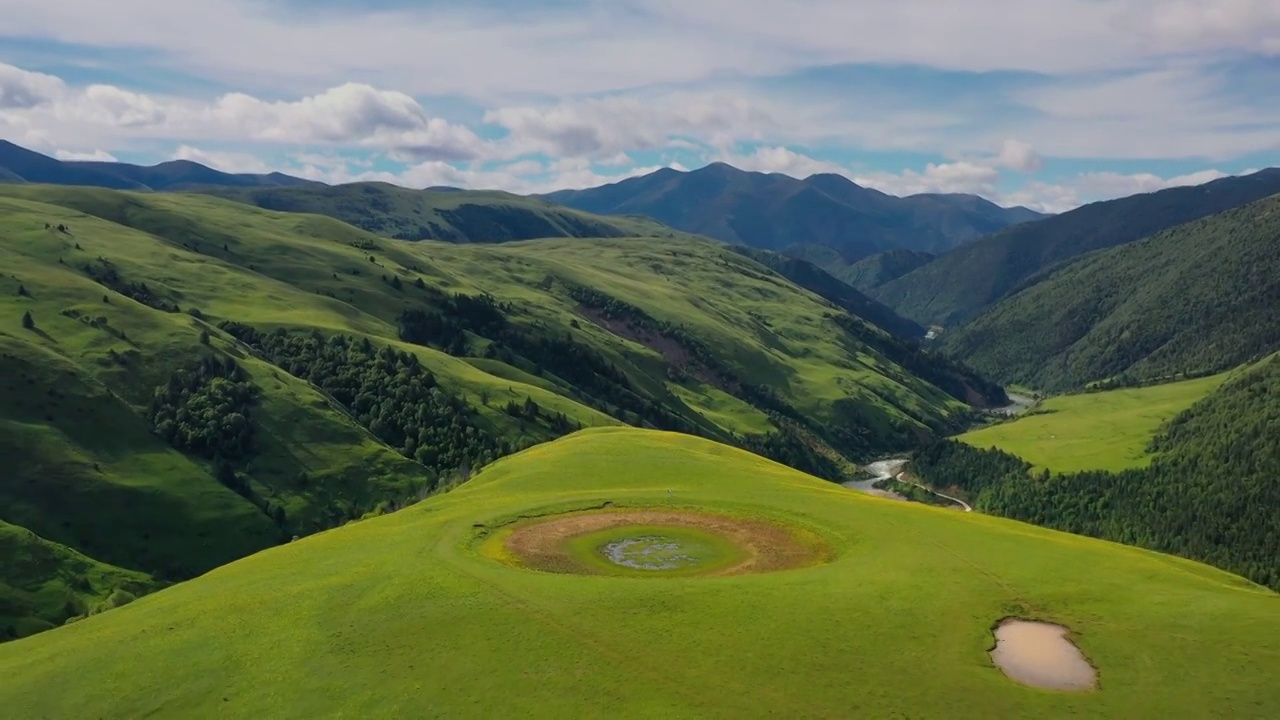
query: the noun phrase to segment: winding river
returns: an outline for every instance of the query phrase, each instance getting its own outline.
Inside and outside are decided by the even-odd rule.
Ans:
[[[926,486],[909,479],[901,470],[909,460],[902,458],[874,462],[863,468],[868,472],[872,473],[874,477],[864,480],[850,481],[842,484],[846,487],[877,496],[901,500],[906,500],[907,498],[891,491],[884,490],[874,487],[875,483],[892,478],[897,478],[900,482],[909,483],[958,505],[966,512],[972,512],[972,507],[960,499],[941,493]]]

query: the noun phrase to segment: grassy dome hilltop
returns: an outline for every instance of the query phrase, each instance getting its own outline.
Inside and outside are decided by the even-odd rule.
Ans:
[[[427,716],[794,717],[1274,717],[1280,713],[1280,597],[1234,576],[1190,561],[997,519],[866,497],[735,449],[683,435],[628,429],[588,430],[498,461],[462,488],[391,515],[352,524],[254,555],[112,611],[0,647],[0,705],[20,717],[423,717]],[[494,546],[519,521],[589,508],[708,512],[786,528],[824,549],[797,569],[701,577],[628,577],[535,571]],[[1035,689],[1014,683],[991,663],[992,626],[1009,615],[1062,623],[1098,673],[1098,689],[1074,694]]]

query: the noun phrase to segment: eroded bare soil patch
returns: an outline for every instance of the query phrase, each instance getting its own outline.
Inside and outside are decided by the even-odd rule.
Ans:
[[[515,529],[505,542],[506,548],[528,567],[553,572],[595,574],[566,551],[567,542],[576,536],[623,526],[663,526],[695,529],[720,535],[746,551],[746,558],[737,564],[706,573],[711,576],[737,575],[768,572],[807,566],[823,562],[829,552],[823,543],[802,538],[787,528],[770,522],[688,511],[646,510],[621,510],[569,514],[531,521]]]

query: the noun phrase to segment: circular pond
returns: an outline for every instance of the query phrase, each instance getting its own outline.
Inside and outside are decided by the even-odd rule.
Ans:
[[[826,544],[813,533],[767,521],[688,511],[661,510],[604,510],[551,516],[523,522],[491,537],[487,542],[502,544],[487,554],[503,556],[526,568],[559,573],[656,577],[682,577],[767,572],[806,566],[824,561],[829,554]]]

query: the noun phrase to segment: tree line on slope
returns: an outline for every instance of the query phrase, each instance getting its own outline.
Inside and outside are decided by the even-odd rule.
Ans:
[[[519,448],[481,426],[473,410],[463,399],[441,387],[432,373],[421,365],[416,356],[384,345],[380,349],[367,338],[356,339],[341,335],[325,337],[315,330],[309,333],[289,332],[280,327],[266,334],[242,324],[227,322],[220,327],[278,367],[324,391],[349,412],[352,418],[385,444],[433,471],[437,477],[456,471],[465,474]],[[569,424],[561,415],[559,426],[567,432]],[[539,413],[534,402],[533,415]]]
[[[566,333],[563,337],[535,330],[511,321],[506,315],[513,309],[488,295],[469,296],[461,293],[438,298],[433,309],[407,309],[398,317],[399,335],[403,341],[439,349],[459,357],[474,353],[482,343],[481,355],[541,377],[549,377],[569,387],[574,398],[629,425],[696,434],[729,442],[814,475],[831,479],[841,478],[840,466],[812,449],[803,440],[796,425],[809,421],[766,388],[751,386],[744,390],[757,406],[776,419],[777,432],[766,435],[716,435],[676,410],[684,405],[670,396],[654,396],[634,383],[624,371],[591,346]],[[704,347],[697,352],[711,362],[719,361]]]
[[[954,489],[982,511],[1069,532],[1135,545],[1208,563],[1280,591],[1280,488],[1280,443],[1275,443],[1275,429],[1280,426],[1280,359],[1274,359],[1226,384],[1220,390],[1176,417],[1153,439],[1149,450],[1156,454],[1150,467],[1119,472],[1091,471],[1064,474],[1034,473],[1027,462],[997,449],[980,449],[947,439],[933,444],[916,453],[909,469],[923,481],[936,487]]]
[[[1275,251],[1275,241],[1280,232],[1280,195],[1172,229],[1133,243],[1087,256],[1043,276],[1021,292],[1012,295],[968,325],[943,336],[944,349],[993,377],[1054,392],[1078,388],[1098,380],[1108,387],[1136,385],[1164,379],[1211,374],[1257,360],[1280,347],[1280,316],[1272,310],[1280,306],[1280,256]]]

